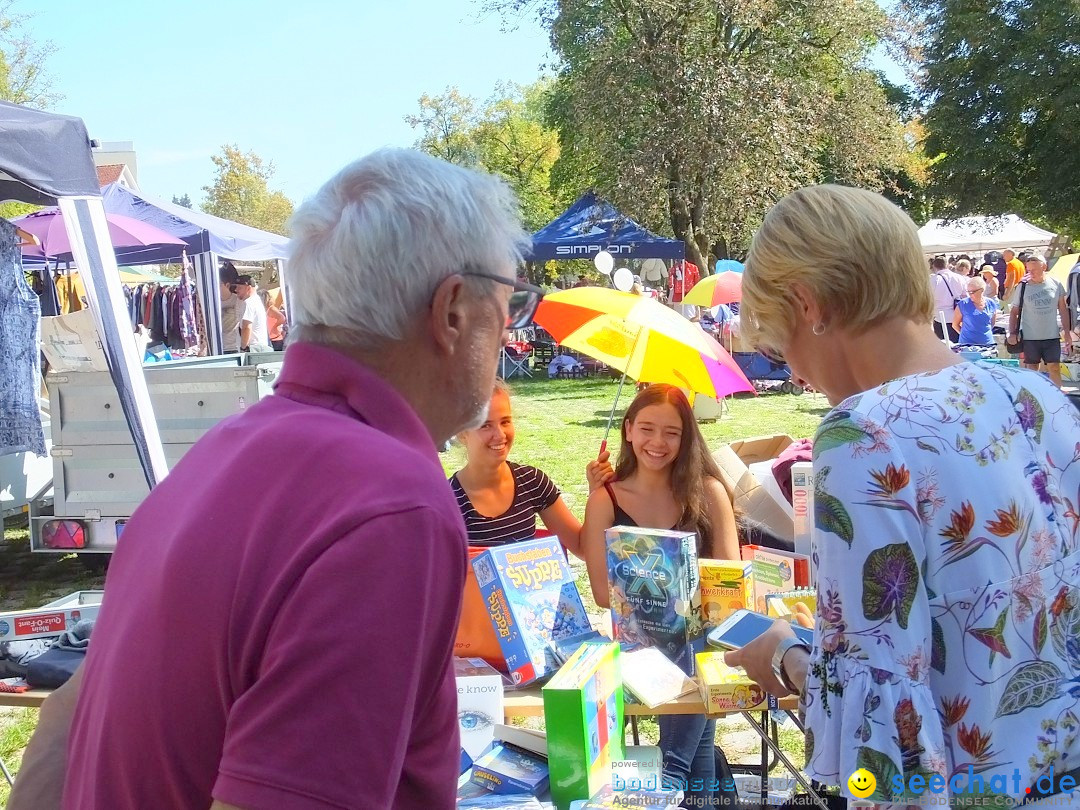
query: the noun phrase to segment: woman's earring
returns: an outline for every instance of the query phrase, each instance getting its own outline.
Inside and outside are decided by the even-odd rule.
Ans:
[[[826,328],[823,322],[817,322],[812,328],[812,333],[816,336],[821,336],[826,332]]]

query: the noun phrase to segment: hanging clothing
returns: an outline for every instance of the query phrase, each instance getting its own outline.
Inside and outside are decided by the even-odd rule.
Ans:
[[[39,275],[41,287],[41,291],[39,297],[39,303],[42,316],[57,316],[62,314],[61,307],[56,285],[51,271],[46,267],[41,270]]]
[[[185,252],[182,258],[182,271],[177,293],[179,314],[178,323],[178,330],[183,348],[192,348],[199,345],[197,322],[194,301],[194,286],[191,279],[190,262]]]
[[[46,451],[37,398],[40,379],[40,356],[39,351],[40,305],[38,299],[26,281],[21,262],[20,240],[14,225],[0,217],[0,455],[31,451],[43,457]]]

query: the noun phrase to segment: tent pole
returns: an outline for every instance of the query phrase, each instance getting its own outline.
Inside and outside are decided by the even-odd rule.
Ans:
[[[102,202],[100,197],[79,196],[59,198],[58,202],[70,242],[75,263],[83,272],[84,287],[108,363],[109,369],[148,485],[151,489],[167,475],[168,469],[142,366],[142,358],[138,351],[132,330]]]

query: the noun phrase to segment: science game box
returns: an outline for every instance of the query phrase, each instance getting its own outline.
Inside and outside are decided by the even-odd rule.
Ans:
[[[694,673],[693,642],[702,636],[698,581],[699,575],[695,533],[645,529],[617,526],[606,531],[606,543],[612,617],[616,637],[626,650],[642,647],[656,647],[689,676]]]
[[[591,632],[591,626],[561,545],[555,537],[491,548],[473,559],[472,566],[503,654],[509,676],[514,684],[523,685],[553,674],[560,666],[554,648],[560,640]]]

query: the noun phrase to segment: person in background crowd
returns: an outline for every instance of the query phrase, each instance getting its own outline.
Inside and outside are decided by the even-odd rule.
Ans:
[[[673,308],[680,312],[687,318],[695,318],[698,309],[693,305],[686,305],[682,303],[683,299],[700,280],[700,272],[694,263],[683,260],[675,262],[669,276],[669,301]]]
[[[951,314],[955,309],[958,302],[966,296],[966,290],[967,278],[948,270],[944,259],[939,257],[932,260],[930,278],[934,299],[935,312],[934,323],[934,330],[940,339],[944,339],[944,333],[937,313],[946,313],[948,317],[946,322],[949,340],[953,343],[958,342],[959,336],[952,324]]]
[[[966,363],[936,340],[926,325],[933,312],[917,229],[909,217],[879,194],[832,185],[804,188],[782,199],[766,216],[750,247],[743,282],[744,331],[758,350],[782,353],[794,374],[809,381],[834,408],[823,420],[814,439],[818,613],[811,651],[782,619],[747,646],[725,656],[773,695],[802,694],[807,726],[807,777],[848,791],[849,776],[866,766],[879,780],[871,795],[860,797],[887,807],[921,803],[930,794],[935,802],[991,803],[1000,796],[962,794],[967,789],[1003,795],[1005,802],[1073,806],[1080,774],[1080,734],[1075,720],[1080,656],[1074,642],[1080,632],[1080,524],[1068,502],[1080,490],[1080,414],[1058,390],[1036,374],[984,363]],[[924,794],[928,782],[942,789]]]
[[[68,745],[63,723],[52,723],[49,738],[31,740],[15,790],[25,789],[12,810],[50,810],[59,802],[60,785],[34,778],[34,762],[68,751],[62,805],[70,810],[172,810],[250,808],[454,808],[460,752],[452,653],[465,577],[466,532],[435,449],[440,442],[483,419],[507,331],[529,323],[543,291],[514,282],[515,268],[529,243],[512,193],[503,181],[408,149],[385,149],[348,165],[298,208],[291,221],[290,300],[291,338],[275,392],[215,427],[194,445],[132,515],[108,572],[109,606],[101,611],[84,668]],[[237,481],[252,481],[253,460],[277,473],[260,478],[258,509],[236,509]]]
[[[1002,251],[1002,257],[1006,266],[1006,274],[1004,286],[1003,298],[1008,298],[1013,289],[1017,286],[1025,275],[1025,262],[1017,257],[1015,252],[1011,249],[1006,249]]]
[[[240,275],[234,285],[236,293],[244,303],[244,311],[240,326],[240,352],[266,352],[271,350],[267,327],[267,315],[261,299],[256,293],[256,288],[250,275]]]
[[[637,394],[620,425],[621,443],[614,480],[593,491],[588,498],[581,537],[592,593],[598,606],[610,607],[605,531],[615,525],[696,531],[698,557],[734,560],[739,558],[739,545],[732,493],[727,489],[703,439],[686,396],[680,389],[664,384],[652,384]],[[663,753],[663,776],[668,783],[684,790],[688,807],[713,806],[715,798],[715,722],[701,715],[660,716],[660,747]]]
[[[588,278],[584,274],[580,274],[573,286],[574,288],[581,287],[592,286]]]
[[[990,251],[984,254],[983,264],[988,264],[994,268],[998,282],[999,297],[1003,302],[1005,299],[1005,283],[1007,276],[1007,264],[1000,251]]]
[[[268,338],[273,351],[283,351],[284,345],[286,318],[284,313],[272,298],[269,291],[263,290],[259,293],[266,315]]]
[[[1080,262],[1077,262],[1070,271],[1066,279],[1067,306],[1070,317],[1069,331],[1076,336],[1077,340],[1080,340]],[[1077,345],[1074,340],[1074,351]]]
[[[512,414],[509,388],[501,380],[496,382],[485,422],[476,428],[464,431],[458,437],[468,453],[466,465],[451,476],[450,485],[466,525],[470,546],[485,547],[530,540],[535,537],[537,515],[543,522],[545,527],[557,536],[565,549],[582,558],[580,539],[581,524],[563,501],[560,491],[545,473],[535,467],[508,461],[516,433]],[[588,462],[586,474],[591,492],[614,475],[606,450],[599,459]]]
[[[222,349],[224,354],[234,354],[240,351],[240,324],[245,308],[245,302],[237,295],[235,286],[239,275],[234,265],[226,260],[219,270],[220,297],[221,305]]]
[[[1015,345],[1022,335],[1023,347],[1023,363],[1025,368],[1037,370],[1043,362],[1051,379],[1060,388],[1062,384],[1061,368],[1062,342],[1058,318],[1064,328],[1064,345],[1067,353],[1072,351],[1072,338],[1069,329],[1070,319],[1066,303],[1065,289],[1057,279],[1046,275],[1047,264],[1045,259],[1040,253],[1029,256],[1026,267],[1030,279],[1021,282],[1011,310],[1007,338],[1010,345]]]
[[[956,263],[954,267],[954,272],[965,278],[970,278],[972,274],[972,268],[970,260],[961,257]]]
[[[986,284],[985,293],[986,297],[996,299],[998,298],[998,284],[994,268],[990,265],[983,265],[980,271],[980,275]]]
[[[968,278],[966,289],[969,297],[959,301],[953,313],[953,329],[959,333],[958,344],[964,346],[990,347],[996,345],[992,330],[996,324],[999,308],[997,302],[985,296],[986,282],[978,277]]]

